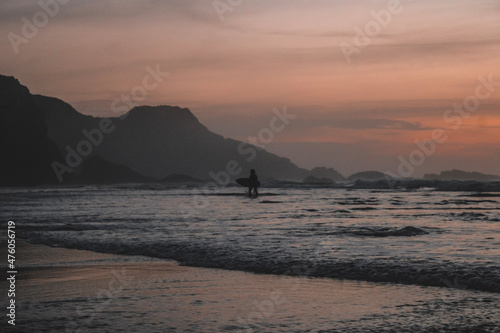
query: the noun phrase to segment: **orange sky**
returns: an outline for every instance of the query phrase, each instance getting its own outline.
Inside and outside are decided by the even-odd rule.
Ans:
[[[228,10],[218,14],[213,0],[143,1],[75,1],[62,5],[55,0],[47,1],[55,12],[27,42],[13,46],[12,35],[23,36],[23,18],[33,23],[33,17],[43,10],[36,1],[10,0],[0,2],[1,51],[0,74],[15,76],[34,93],[58,97],[68,102],[81,112],[96,115],[113,115],[111,103],[142,83],[147,67],[158,66],[170,75],[139,104],[166,104],[187,107],[210,129],[225,136],[244,140],[266,126],[273,115],[272,109],[285,107],[297,116],[284,131],[276,135],[268,149],[290,158],[299,165],[309,168],[320,165],[336,168],[347,176],[353,172],[371,169],[396,172],[399,155],[408,156],[415,148],[414,140],[428,140],[435,128],[445,128],[449,138],[414,172],[417,176],[451,167],[500,174],[500,86],[495,89],[457,129],[451,127],[455,123],[442,118],[447,109],[473,95],[479,83],[478,78],[492,75],[494,82],[500,82],[500,2],[492,0],[444,0],[400,1],[400,5],[391,9],[389,1],[301,0],[243,1],[235,7],[219,7]],[[347,60],[341,48],[346,43],[353,47],[358,29],[365,31],[371,25],[379,25],[368,46],[361,48]],[[390,13],[383,25],[375,21],[373,13]]]

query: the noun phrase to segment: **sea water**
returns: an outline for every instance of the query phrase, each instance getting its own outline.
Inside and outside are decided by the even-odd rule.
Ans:
[[[32,242],[53,246],[175,260],[183,265],[270,274],[274,276],[296,276],[421,286],[477,291],[491,295],[497,301],[500,287],[500,193],[486,193],[439,191],[430,188],[414,190],[379,190],[300,187],[286,187],[262,188],[259,198],[249,198],[241,187],[214,188],[207,191],[197,187],[142,184],[91,186],[56,188],[6,188],[0,190],[2,225],[8,220],[16,220],[17,236]],[[498,301],[487,306],[499,309]]]

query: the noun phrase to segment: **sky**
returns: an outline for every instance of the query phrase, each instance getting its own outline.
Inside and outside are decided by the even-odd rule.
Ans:
[[[127,105],[175,105],[188,108],[211,130],[226,137],[246,141],[255,136],[267,150],[288,158],[301,167],[331,166],[346,176],[356,172],[370,170],[415,177],[451,169],[500,174],[500,0],[370,0],[173,0],[169,1],[95,0],[5,0],[0,3],[0,74],[14,76],[33,93],[56,97],[68,102],[80,112],[96,116],[116,116],[123,111],[124,97],[131,96]],[[284,128],[267,136],[277,109],[294,116]],[[146,78],[152,70],[161,73],[156,83]]]

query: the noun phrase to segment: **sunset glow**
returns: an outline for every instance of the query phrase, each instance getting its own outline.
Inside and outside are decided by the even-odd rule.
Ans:
[[[244,1],[223,13],[217,11],[213,1],[75,1],[59,5],[58,12],[31,38],[23,37],[23,17],[32,23],[34,15],[42,9],[36,1],[3,1],[0,5],[2,31],[0,73],[14,76],[33,93],[56,97],[68,102],[80,112],[97,116],[117,116],[111,106],[113,101],[142,83],[147,67],[158,66],[170,75],[161,85],[149,92],[141,104],[152,105],[167,104],[190,108],[200,121],[212,131],[233,139],[245,140],[268,123],[273,108],[286,108],[298,117],[265,148],[305,167],[322,166],[333,167],[345,174],[371,169],[383,171],[396,169],[399,155],[405,156],[415,149],[415,142],[430,139],[434,129],[445,129],[448,139],[438,146],[433,156],[416,171],[416,176],[455,167],[464,170],[500,174],[500,74],[499,70],[500,48],[500,2],[492,0],[386,1]],[[458,121],[445,117],[446,111],[476,93],[477,88],[489,75],[492,79],[493,91],[481,90],[489,93],[469,116],[462,118],[461,126],[454,128]],[[348,57],[341,45],[355,46],[361,30],[370,41]],[[369,38],[370,24],[379,28]],[[304,155],[303,146],[308,145],[308,156]],[[21,43],[14,35],[24,38]]]

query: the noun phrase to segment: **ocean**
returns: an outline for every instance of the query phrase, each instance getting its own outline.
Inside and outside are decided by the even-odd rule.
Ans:
[[[396,189],[360,189],[296,186],[261,187],[259,198],[247,198],[245,189],[232,186],[206,189],[195,186],[175,186],[156,184],[128,184],[124,185],[21,188],[2,188],[0,192],[2,226],[6,228],[6,220],[16,221],[17,237],[35,243],[58,247],[137,256],[154,260],[173,260],[184,266],[212,268],[262,274],[279,277],[303,277],[325,281],[332,279],[399,288],[414,286],[425,289],[429,295],[445,293],[458,290],[471,302],[461,304],[471,313],[478,332],[493,332],[497,330],[500,310],[500,193],[461,191],[437,191],[431,187],[412,190]],[[442,319],[436,327],[447,321]]]

